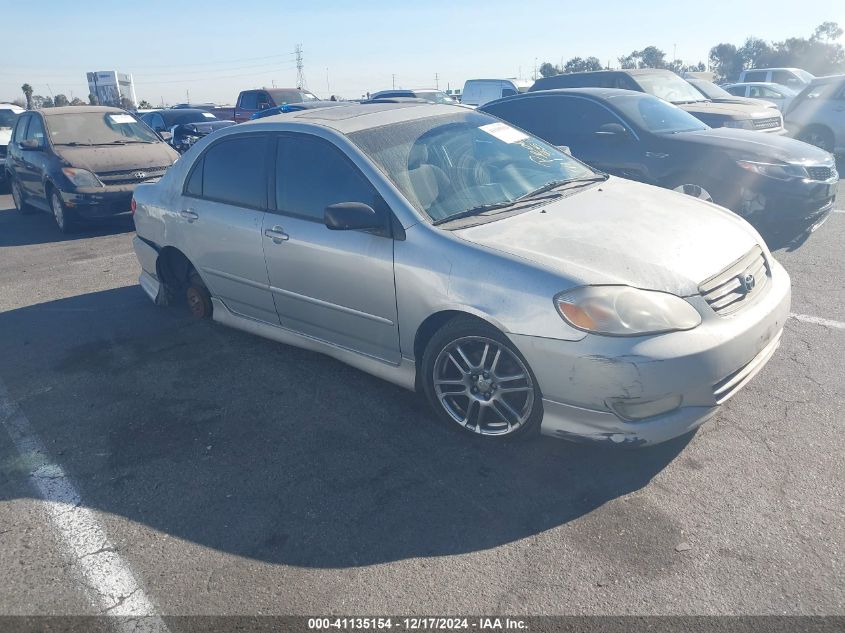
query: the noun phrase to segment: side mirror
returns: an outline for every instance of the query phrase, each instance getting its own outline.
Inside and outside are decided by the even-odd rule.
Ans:
[[[628,136],[628,131],[624,126],[618,123],[608,123],[601,125],[595,133],[595,135],[601,137],[622,139]]]
[[[43,143],[35,139],[28,139],[20,142],[20,149],[28,151],[40,151],[44,149]]]
[[[158,133],[162,140],[166,142],[168,142],[172,139],[173,135],[171,132],[162,130]]]
[[[269,103],[263,102],[261,103],[259,103],[258,108],[260,110],[264,110],[269,109],[270,106]]]
[[[324,220],[326,227],[332,230],[372,230],[385,228],[383,219],[371,206],[357,202],[345,202],[331,205],[326,208],[324,214]]]

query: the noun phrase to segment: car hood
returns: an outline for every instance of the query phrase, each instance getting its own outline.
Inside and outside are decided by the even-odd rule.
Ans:
[[[711,146],[730,153],[735,159],[753,159],[757,158],[773,161],[822,165],[831,163],[833,159],[829,153],[814,146],[788,137],[747,130],[727,128],[716,128],[669,135],[668,138],[689,143]]]
[[[699,117],[711,117],[721,119],[748,120],[748,119],[769,118],[778,114],[770,108],[762,106],[745,104],[729,103],[721,103],[709,101],[700,101],[702,102],[684,103],[677,103],[678,106],[686,111]]]
[[[179,157],[178,153],[163,142],[148,144],[133,144],[117,146],[72,147],[66,146],[54,146],[55,153],[70,166],[85,169],[95,173],[168,166],[174,163]]]
[[[731,97],[721,97],[712,99],[713,103],[726,104],[751,105],[760,108],[777,109],[777,105],[775,103],[761,99],[736,96]]]
[[[617,178],[611,178],[606,182],[531,211],[453,232],[458,238],[532,261],[569,279],[573,286],[589,284],[622,284],[688,296],[697,294],[699,284],[739,259],[756,244],[765,245],[755,230],[737,216],[722,208],[676,192]]]
[[[11,140],[12,128],[0,128],[0,146],[7,146]]]

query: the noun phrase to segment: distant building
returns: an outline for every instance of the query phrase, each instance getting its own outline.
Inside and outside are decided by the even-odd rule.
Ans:
[[[89,93],[96,96],[99,104],[120,107],[123,99],[129,100],[133,109],[137,103],[132,75],[111,71],[87,72],[87,77],[89,88]]]

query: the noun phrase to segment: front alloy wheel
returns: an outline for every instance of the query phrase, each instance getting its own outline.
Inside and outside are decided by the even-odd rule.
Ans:
[[[454,339],[442,346],[431,368],[431,380],[437,404],[448,417],[469,432],[485,436],[500,436],[513,434],[530,426],[537,421],[539,406],[535,406],[537,389],[532,374],[518,353],[496,336],[472,335]]]
[[[25,214],[29,212],[29,209],[24,200],[23,194],[18,180],[16,178],[11,180],[11,188],[14,205],[21,214]]]
[[[57,226],[62,233],[68,233],[70,229],[70,225],[68,221],[67,212],[57,191],[53,191],[51,195],[51,209]]]

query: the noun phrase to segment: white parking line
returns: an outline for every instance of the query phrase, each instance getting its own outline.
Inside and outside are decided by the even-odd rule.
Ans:
[[[819,325],[832,328],[845,330],[845,322],[837,321],[809,315],[791,313],[789,317],[796,319],[797,321]]]
[[[835,209],[834,208],[833,213],[845,213],[845,209]]]
[[[31,481],[45,502],[46,512],[64,547],[66,556],[73,561],[73,567],[80,577],[95,608],[103,615],[118,616],[112,622],[120,633],[167,633],[168,629],[139,585],[126,562],[119,556],[91,510],[83,506],[81,497],[60,466],[51,462],[44,445],[35,433],[22,411],[9,397],[4,384],[0,381],[0,420],[11,438],[29,474]]]

